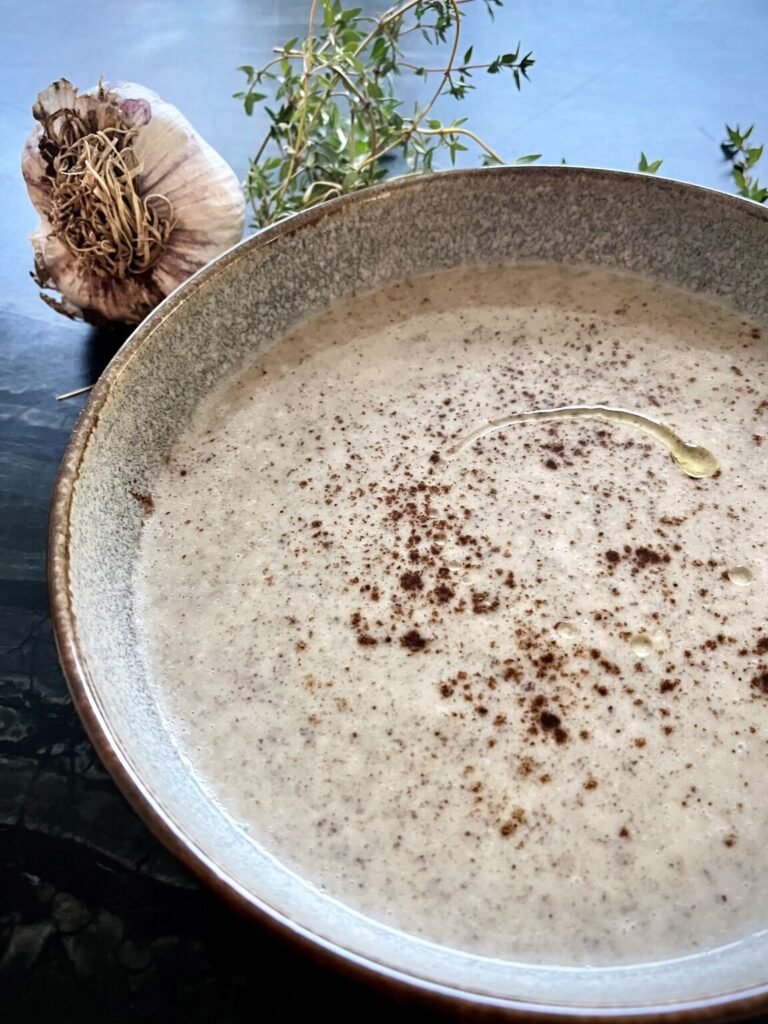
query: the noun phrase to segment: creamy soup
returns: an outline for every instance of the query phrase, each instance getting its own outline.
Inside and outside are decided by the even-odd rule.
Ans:
[[[467,268],[419,278],[335,306],[282,339],[207,399],[174,447],[145,504],[136,600],[146,660],[168,728],[202,784],[249,835],[313,885],[362,913],[436,943],[493,956],[537,962],[612,964],[676,957],[726,943],[768,926],[766,767],[768,763],[768,520],[768,353],[759,328],[707,300],[606,271],[531,266]]]

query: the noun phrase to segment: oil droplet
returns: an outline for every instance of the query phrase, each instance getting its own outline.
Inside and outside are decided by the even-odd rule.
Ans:
[[[641,658],[645,658],[653,653],[654,645],[650,636],[645,633],[639,633],[631,637],[629,642],[632,650],[637,657]]]
[[[578,627],[574,623],[565,621],[555,624],[555,631],[558,637],[565,640],[575,640],[579,635]]]
[[[634,426],[658,441],[669,451],[674,462],[683,473],[694,478],[713,477],[718,471],[718,463],[714,455],[707,449],[701,446],[685,442],[666,425],[641,414],[629,410],[601,405],[591,406],[569,406],[520,412],[489,422],[475,430],[463,441],[448,451],[448,456],[455,456],[464,451],[482,436],[520,422],[545,421],[564,419],[590,418],[609,423]]]
[[[738,586],[748,586],[753,582],[754,576],[752,570],[745,566],[738,566],[727,570],[727,578],[733,583]]]
[[[678,467],[687,475],[694,478],[705,478],[713,476],[717,473],[719,467],[717,461],[712,453],[705,448],[683,442],[678,439],[676,445],[669,446],[672,457]]]

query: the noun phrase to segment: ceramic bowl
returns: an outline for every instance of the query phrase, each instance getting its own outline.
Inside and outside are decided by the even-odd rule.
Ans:
[[[136,641],[132,578],[143,511],[132,495],[151,492],[153,475],[200,399],[224,377],[300,320],[339,299],[419,273],[466,263],[548,261],[623,269],[722,299],[752,317],[768,320],[768,212],[755,204],[712,191],[646,176],[564,167],[455,172],[394,182],[313,209],[247,240],[205,268],[158,307],[118,353],[94,389],[66,451],[53,500],[49,558],[53,616],[60,657],[77,707],[100,755],[125,794],[165,844],[214,889],[244,911],[272,924],[340,965],[360,971],[368,977],[453,1006],[532,1017],[733,1017],[768,1008],[768,931],[731,946],[680,960],[617,968],[569,968],[509,963],[430,945],[358,915],[304,883],[239,831],[199,784],[163,727]]]

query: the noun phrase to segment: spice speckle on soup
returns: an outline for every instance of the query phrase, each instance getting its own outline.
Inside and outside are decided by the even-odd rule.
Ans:
[[[760,449],[768,430],[768,352],[759,328],[707,300],[609,271],[525,266],[467,268],[419,278],[337,305],[289,334],[207,399],[173,449],[147,500],[136,591],[143,643],[167,726],[204,785],[245,831],[309,882],[359,911],[425,939],[491,956],[539,962],[616,964],[679,956],[736,940],[768,922],[763,866],[768,833],[765,768],[768,751],[768,627],[765,616],[768,543],[768,466]]]

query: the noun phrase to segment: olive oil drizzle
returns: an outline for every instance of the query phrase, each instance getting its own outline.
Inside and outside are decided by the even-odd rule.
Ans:
[[[647,416],[625,409],[604,405],[586,406],[576,405],[519,412],[490,421],[477,429],[448,451],[449,458],[461,454],[473,445],[480,438],[518,423],[587,418],[613,424],[634,426],[660,443],[668,450],[675,464],[685,475],[697,479],[712,477],[718,472],[719,466],[716,458],[709,450],[701,446],[684,441],[668,426]]]

